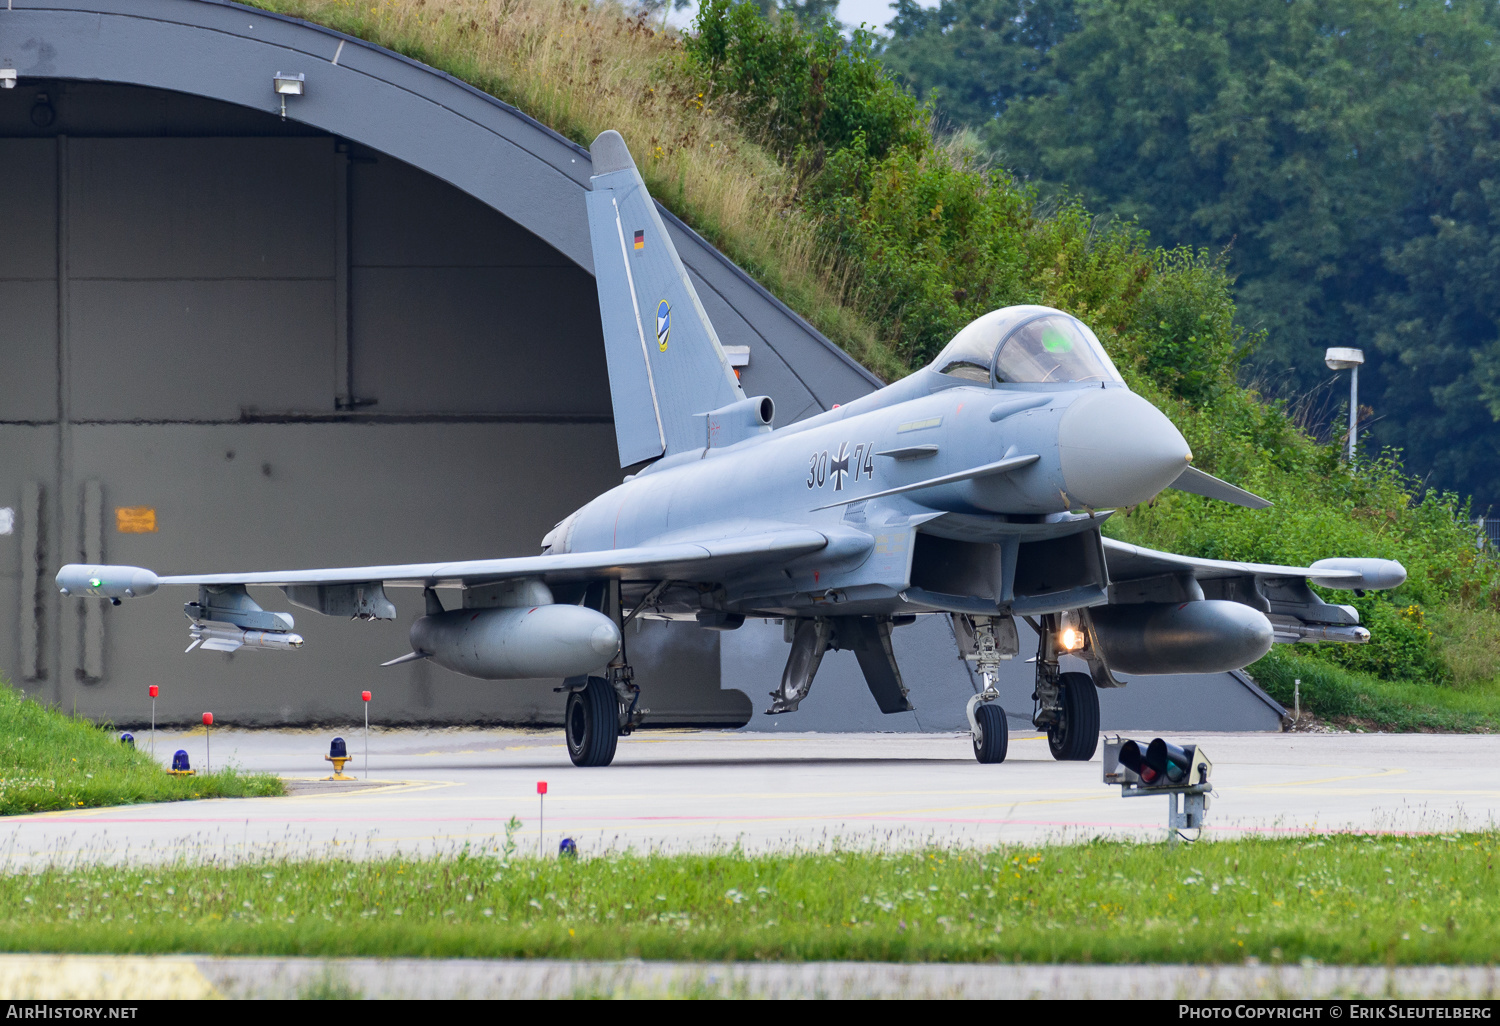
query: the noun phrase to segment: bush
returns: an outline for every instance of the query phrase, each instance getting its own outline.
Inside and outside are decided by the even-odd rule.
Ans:
[[[764,18],[757,3],[728,0],[705,0],[699,11],[695,33],[684,40],[685,52],[705,82],[706,94],[731,98],[738,118],[786,161],[801,157],[819,166],[823,155],[846,148],[860,135],[869,153],[878,158],[901,148],[923,149],[927,141],[925,109],[888,79],[879,60],[876,36],[861,28],[846,39],[828,22],[810,33],[788,12]]]

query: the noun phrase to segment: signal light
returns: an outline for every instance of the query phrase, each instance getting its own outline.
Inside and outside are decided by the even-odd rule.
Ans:
[[[1104,754],[1104,782],[1136,789],[1181,789],[1208,786],[1212,765],[1197,744],[1181,747],[1157,737],[1144,746],[1137,741],[1115,737],[1106,740]]]
[[[188,754],[185,750],[179,749],[174,753],[171,769],[167,771],[173,775],[183,776],[195,774],[190,766]]]
[[[1193,760],[1185,749],[1171,744],[1160,738],[1150,741],[1145,758],[1146,766],[1158,776],[1165,777],[1166,781],[1174,784],[1182,781],[1187,775]]]
[[[334,774],[325,780],[352,780],[356,778],[344,774],[343,770],[345,765],[352,758],[348,755],[346,741],[341,737],[334,737],[330,745],[329,755],[325,756],[325,761],[331,762],[334,766]]]
[[[1157,737],[1143,747],[1139,742],[1117,737],[1105,741],[1103,756],[1103,782],[1120,786],[1122,797],[1138,797],[1148,795],[1167,795],[1169,802],[1168,825],[1168,843],[1176,843],[1182,829],[1201,829],[1209,803],[1212,764],[1198,745],[1178,746]]]
[[[133,734],[129,732],[123,732],[120,737],[121,742],[131,747],[135,747],[135,740]]]

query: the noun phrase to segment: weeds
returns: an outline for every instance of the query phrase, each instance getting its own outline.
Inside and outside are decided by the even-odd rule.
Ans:
[[[7,950],[462,957],[1081,962],[1319,960],[1335,963],[1492,963],[1500,946],[1500,879],[1492,867],[1500,835],[1482,833],[1408,837],[1339,835],[1290,839],[1219,841],[1181,847],[1101,841],[1072,845],[893,851],[833,850],[750,855],[735,851],[690,855],[625,853],[568,860],[508,859],[495,853],[424,859],[285,861],[155,867],[79,865],[0,877],[0,946]],[[342,996],[340,979],[310,983],[308,995]]]

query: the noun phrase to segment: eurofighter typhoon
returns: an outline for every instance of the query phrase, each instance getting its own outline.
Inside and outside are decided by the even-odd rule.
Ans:
[[[1326,603],[1308,587],[1389,590],[1406,579],[1400,563],[1333,557],[1303,568],[1199,559],[1126,545],[1100,535],[1110,509],[1141,504],[1169,487],[1257,509],[1266,501],[1191,467],[1189,446],[1165,415],[1128,388],[1088,325],[1061,311],[1037,306],[1007,307],[982,316],[959,332],[930,366],[846,405],[773,430],[773,400],[744,394],[621,136],[606,130],[591,146],[594,175],[586,198],[621,467],[646,466],[556,524],[535,557],[288,571],[163,576],[135,567],[68,565],[56,577],[63,594],[121,601],[171,586],[189,586],[190,650],[293,649],[301,645],[291,614],[261,609],[246,586],[279,586],[291,603],[332,617],[394,618],[385,587],[423,587],[427,611],[410,627],[411,652],[384,665],[423,659],[480,679],[561,678],[569,754],[578,766],[604,766],[644,717],[623,630],[634,617],[694,621],[706,630],[734,630],[749,617],[782,619],[790,653],[768,712],[791,713],[808,694],[826,650],[853,650],[875,701],[886,714],[911,709],[891,634],[921,616],[946,615],[983,688],[967,704],[975,757],[984,764],[1005,760],[1008,728],[994,685],[1000,662],[1020,654],[1015,618],[1026,618],[1039,636],[1033,718],[1059,761],[1091,759],[1100,734],[1097,688],[1120,686],[1114,675],[1221,671],[1246,666],[1279,641],[1365,642],[1369,637],[1352,606]],[[445,609],[438,588],[462,587],[462,608]],[[1090,672],[1061,672],[1062,654],[1082,657]]]

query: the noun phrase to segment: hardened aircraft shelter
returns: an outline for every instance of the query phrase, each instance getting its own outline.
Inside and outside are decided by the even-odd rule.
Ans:
[[[421,593],[396,589],[397,621],[349,624],[298,609],[299,653],[185,653],[188,625],[160,603],[112,606],[59,596],[50,578],[65,561],[137,564],[172,572],[399,562],[532,554],[555,521],[620,479],[584,203],[591,167],[588,152],[512,107],[436,70],[331,30],[217,0],[9,0],[0,19],[0,223],[7,225],[0,263],[0,673],[30,694],[89,715],[136,723],[148,716],[147,685],[161,685],[158,717],[180,723],[207,709],[234,723],[280,724],[355,718],[360,689],[374,689],[382,721],[557,723],[563,706],[550,681],[487,684],[421,662],[382,671],[377,663],[403,653]],[[738,350],[746,392],[773,396],[781,424],[870,392],[879,382],[670,214],[673,238],[724,344]],[[712,632],[646,622],[628,637],[653,724],[742,726],[764,698],[736,680],[738,658],[783,658],[779,626],[747,624],[767,637],[724,647]],[[908,678],[920,709],[926,680],[942,681],[941,713],[885,729],[955,728],[964,717],[946,692],[970,686],[948,638],[931,628],[910,637]],[[1279,710],[1228,674],[1198,681],[1232,698],[1205,702],[1206,726],[1275,728]],[[840,729],[838,706],[803,717],[793,729]],[[271,591],[267,608],[289,608]]]

